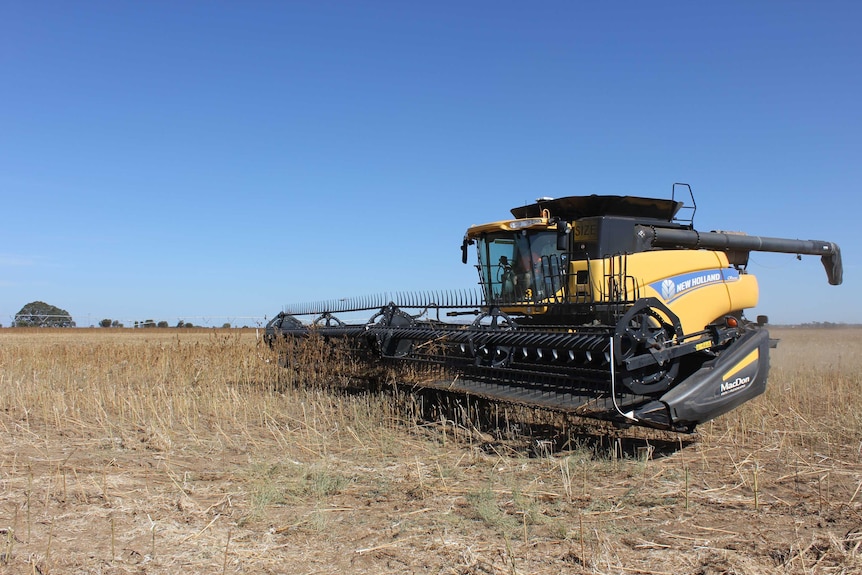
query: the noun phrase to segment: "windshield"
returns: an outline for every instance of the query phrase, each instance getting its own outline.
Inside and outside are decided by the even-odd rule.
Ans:
[[[479,273],[486,301],[498,303],[532,302],[554,297],[562,288],[562,280],[565,269],[565,251],[558,250],[556,246],[556,231],[532,232],[499,232],[484,234],[478,239]]]

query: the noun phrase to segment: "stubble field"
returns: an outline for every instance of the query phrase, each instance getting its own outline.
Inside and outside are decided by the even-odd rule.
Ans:
[[[517,418],[537,415],[507,411],[505,429],[478,429],[442,418],[431,421],[416,418],[409,402],[383,394],[342,393],[298,386],[304,373],[278,368],[271,352],[257,342],[254,331],[206,330],[0,330],[0,573],[235,573],[644,574],[862,573],[862,330],[772,330],[783,341],[773,352],[768,393],[688,436],[563,422],[557,427],[518,425]]]

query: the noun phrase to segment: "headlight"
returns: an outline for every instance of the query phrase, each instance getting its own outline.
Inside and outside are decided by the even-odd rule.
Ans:
[[[541,225],[546,223],[544,219],[540,218],[532,218],[526,219],[517,220],[509,222],[509,228],[514,230],[526,228],[536,225]]]

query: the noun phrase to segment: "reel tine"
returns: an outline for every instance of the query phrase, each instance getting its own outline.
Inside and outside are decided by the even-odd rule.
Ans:
[[[475,289],[461,288],[459,289],[439,289],[411,291],[381,292],[348,298],[330,299],[284,305],[281,310],[286,314],[297,316],[306,315],[320,315],[326,313],[341,313],[385,308],[391,303],[398,307],[405,308],[456,308],[479,307],[483,306],[483,296]]]

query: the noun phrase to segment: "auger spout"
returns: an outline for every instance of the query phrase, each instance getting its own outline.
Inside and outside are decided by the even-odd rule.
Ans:
[[[840,285],[843,281],[843,267],[839,245],[833,242],[818,240],[803,240],[756,236],[733,232],[702,232],[686,229],[676,229],[653,226],[637,225],[634,230],[638,244],[644,248],[680,248],[717,250],[740,254],[747,260],[747,254],[751,251],[771,252],[804,255],[819,255],[827,274],[830,285]]]

